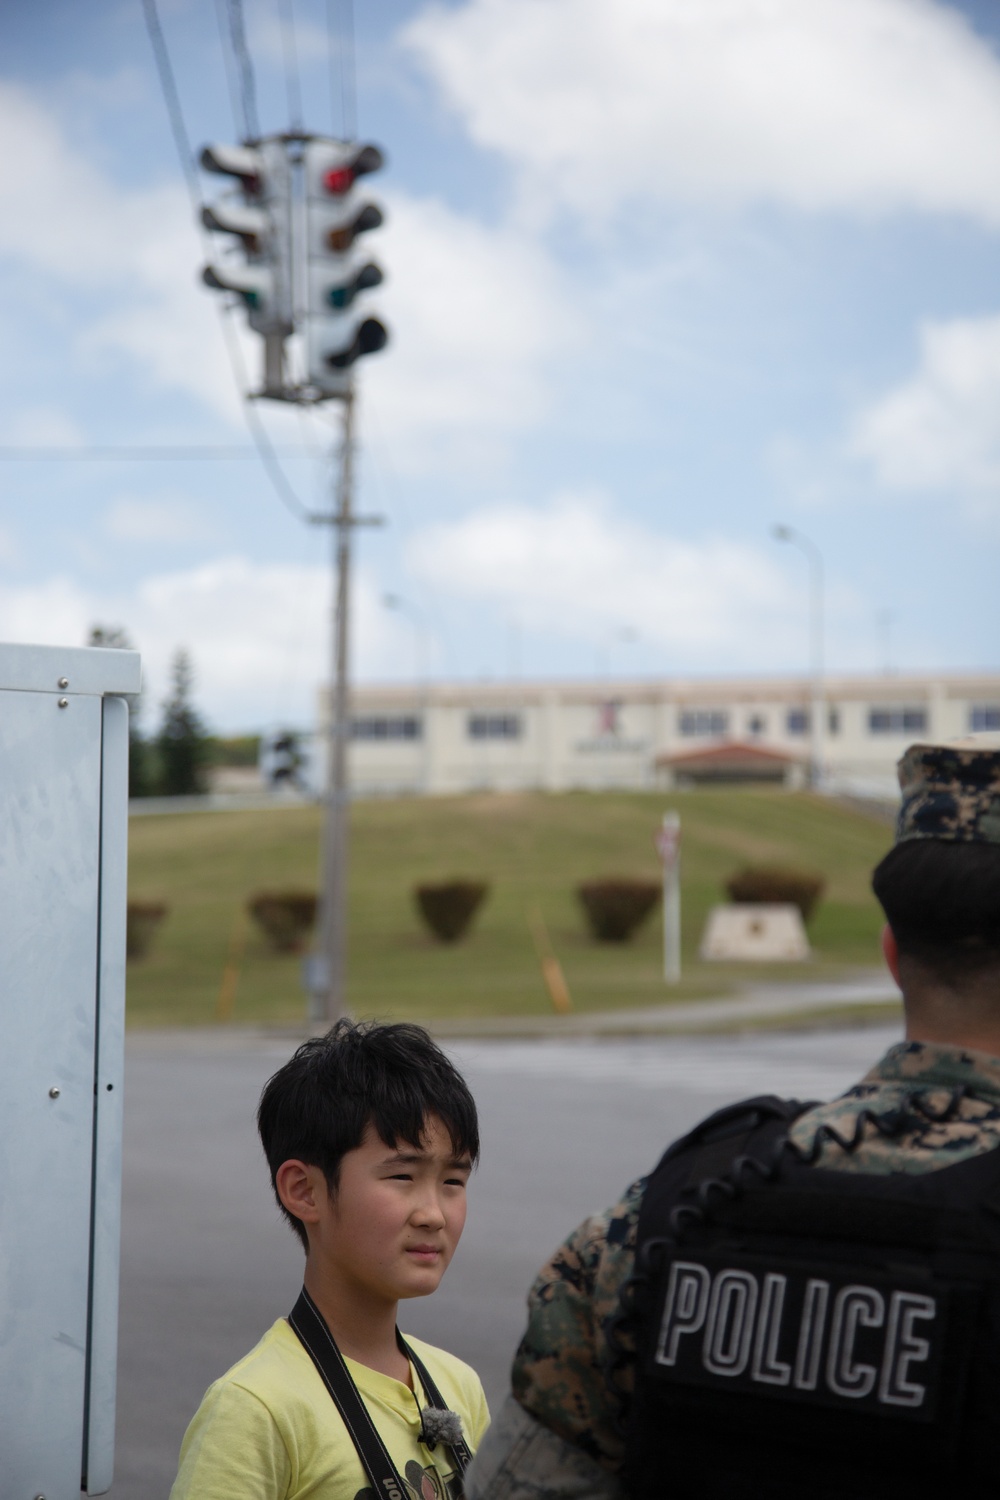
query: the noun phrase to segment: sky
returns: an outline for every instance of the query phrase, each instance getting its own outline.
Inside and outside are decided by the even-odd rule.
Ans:
[[[809,663],[807,555],[772,535],[777,522],[807,538],[824,562],[826,664],[831,673],[996,669],[1000,527],[1000,7],[955,0],[354,0],[355,88],[344,90],[348,0],[244,0],[262,130],[287,128],[299,95],[307,128],[340,135],[356,101],[357,136],[382,146],[388,168],[368,181],[387,222],[367,243],[387,274],[372,303],[391,331],[389,348],[359,364],[358,507],[384,524],[357,532],[352,659],[358,681],[789,673]],[[199,279],[205,255],[162,99],[140,0],[5,0],[0,22],[0,639],[83,645],[93,624],[124,626],[144,655],[146,727],[154,728],[176,648],[192,653],[198,706],[217,733],[310,722],[329,651],[332,537],[287,510],[255,456],[221,323],[234,327],[242,385],[259,379],[260,343]],[[158,0],[190,142],[235,142],[242,134],[220,22],[228,0]],[[310,511],[328,503],[338,408],[306,413],[257,402],[294,492]],[[11,450],[89,445],[238,448],[238,457],[150,461],[18,456]]]

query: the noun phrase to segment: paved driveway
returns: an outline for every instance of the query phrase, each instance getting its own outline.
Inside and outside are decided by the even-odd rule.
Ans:
[[[851,1083],[900,1032],[885,1026],[854,1030],[702,1039],[454,1042],[450,1047],[474,1089],[483,1116],[483,1164],[473,1183],[466,1239],[440,1293],[404,1309],[403,1328],[453,1350],[479,1369],[492,1403],[500,1397],[523,1320],[523,1297],[538,1265],[582,1216],[613,1201],[624,1185],[654,1162],[665,1143],[721,1103],[762,1091],[826,1098]],[[252,1116],[262,1083],[291,1052],[294,1041],[231,1033],[134,1034],[128,1042],[118,1449],[114,1500],[162,1500],[168,1493],[184,1428],[208,1383],[250,1347],[274,1318],[290,1310],[300,1285],[302,1258],[297,1242],[279,1220],[255,1137]]]

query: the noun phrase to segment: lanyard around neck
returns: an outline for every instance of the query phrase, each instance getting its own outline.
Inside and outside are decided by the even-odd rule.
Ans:
[[[386,1500],[407,1500],[407,1487],[401,1478],[348,1369],[345,1361],[322,1315],[304,1287],[288,1321],[311,1358],[342,1418],[376,1494]],[[442,1412],[448,1409],[436,1385],[423,1363],[397,1330],[397,1344],[414,1367],[430,1406]],[[459,1483],[472,1458],[467,1444],[461,1438],[448,1444]]]

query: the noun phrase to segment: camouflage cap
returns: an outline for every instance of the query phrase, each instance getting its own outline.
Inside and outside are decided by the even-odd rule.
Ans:
[[[914,839],[1000,843],[1000,734],[971,735],[940,745],[911,745],[897,765],[902,801],[897,824],[896,843]]]

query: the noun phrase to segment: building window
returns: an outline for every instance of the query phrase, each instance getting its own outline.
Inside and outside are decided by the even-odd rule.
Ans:
[[[765,718],[759,714],[755,714],[748,720],[747,729],[750,736],[758,736],[764,734],[767,729],[767,722]]]
[[[367,716],[353,719],[351,728],[352,738],[358,740],[381,741],[418,740],[422,734],[422,722],[417,716]]]
[[[725,711],[711,710],[690,710],[681,712],[679,719],[679,731],[682,736],[693,737],[716,737],[725,735],[728,728],[728,715]]]
[[[500,739],[513,740],[521,737],[521,720],[518,714],[471,714],[468,719],[468,736],[472,739],[480,740],[491,739]]]
[[[832,735],[836,735],[840,733],[841,725],[840,709],[836,707],[830,707],[828,710],[828,732]]]
[[[786,730],[789,735],[804,735],[808,733],[810,728],[810,714],[808,710],[800,708],[788,710],[786,717]]]
[[[975,704],[970,707],[969,716],[970,730],[974,732],[987,731],[1000,731],[1000,704]]]
[[[927,725],[927,713],[923,707],[903,706],[871,707],[869,711],[869,733],[874,734],[896,734],[925,732]]]

